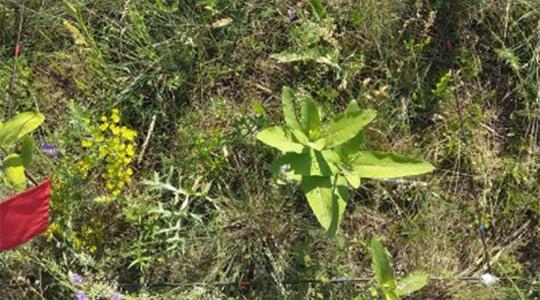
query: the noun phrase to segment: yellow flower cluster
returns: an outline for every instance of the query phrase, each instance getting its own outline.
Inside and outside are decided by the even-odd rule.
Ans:
[[[110,116],[101,116],[100,122],[97,130],[93,131],[91,138],[82,141],[80,146],[86,149],[97,149],[97,161],[101,162],[105,161],[105,169],[101,176],[105,181],[105,188],[114,196],[118,196],[127,184],[131,182],[133,171],[129,166],[135,155],[135,139],[137,132],[125,126],[120,126],[121,118],[118,109],[113,109]],[[79,163],[79,168],[82,173],[86,175],[90,169],[91,164],[88,160],[92,160],[92,155],[88,155],[89,158],[84,160]]]

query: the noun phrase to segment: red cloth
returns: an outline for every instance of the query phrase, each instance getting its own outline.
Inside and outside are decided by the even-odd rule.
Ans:
[[[29,190],[19,193],[7,200],[0,203],[0,250],[4,250],[13,248],[26,242],[45,231],[48,225],[49,205],[49,201],[51,193],[51,183],[49,178],[39,185]]]

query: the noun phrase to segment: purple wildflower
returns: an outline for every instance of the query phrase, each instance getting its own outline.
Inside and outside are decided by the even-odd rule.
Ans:
[[[89,299],[81,290],[77,290],[79,291],[76,291],[75,296],[75,300],[89,300]]]
[[[290,9],[288,10],[287,11],[287,15],[290,22],[291,20],[291,22],[297,19],[298,18],[295,12]]]
[[[113,300],[122,300],[122,295],[119,293],[116,292],[112,293],[112,294],[110,299]]]
[[[71,273],[69,277],[70,281],[75,284],[82,284],[84,280],[84,278],[80,275],[75,273]]]
[[[54,144],[44,143],[41,146],[41,151],[50,157],[54,158],[58,158],[58,151],[55,145]]]

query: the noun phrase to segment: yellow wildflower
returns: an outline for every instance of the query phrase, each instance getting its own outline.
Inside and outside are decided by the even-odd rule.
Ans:
[[[119,123],[120,121],[120,116],[117,114],[112,114],[111,117],[112,122],[115,123]]]
[[[93,141],[91,140],[84,140],[81,142],[81,146],[85,148],[88,148],[92,146],[93,145]]]
[[[129,144],[126,149],[126,154],[130,157],[134,156],[135,152],[134,153],[134,148],[132,144]]]

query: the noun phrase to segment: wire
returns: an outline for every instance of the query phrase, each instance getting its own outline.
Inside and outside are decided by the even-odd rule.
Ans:
[[[483,215],[483,206],[479,198],[476,204],[476,212],[478,220],[478,228],[482,243],[485,263],[487,267],[488,272],[492,273],[491,263],[489,252],[482,215]],[[464,120],[462,110],[461,102],[455,87],[453,90],[459,119],[461,140],[464,145],[464,153],[469,155],[469,142],[464,126]],[[472,167],[472,158],[468,157],[470,161],[468,165],[468,172],[471,177],[469,181],[470,188],[471,194],[476,190],[475,180],[474,179]],[[456,74],[454,70],[452,70],[452,78],[454,81],[456,77],[455,74]]]

